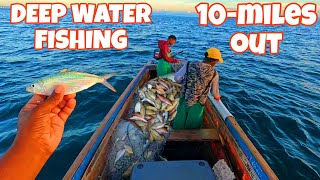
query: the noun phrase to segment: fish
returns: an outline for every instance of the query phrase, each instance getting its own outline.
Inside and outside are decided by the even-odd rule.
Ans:
[[[155,84],[155,88],[158,90],[164,91],[164,88],[157,84]]]
[[[132,117],[128,119],[136,121],[141,121],[147,123],[147,122],[148,121],[143,118],[135,116]]]
[[[155,93],[158,91],[156,89],[150,89],[150,92],[151,90],[154,94]]]
[[[155,102],[155,106],[157,109],[161,109],[161,100],[160,99],[156,99]]]
[[[157,119],[161,122],[163,123],[164,121],[163,117],[159,114],[157,114]]]
[[[146,92],[148,90],[147,87],[143,87],[141,90],[143,91],[141,92]]]
[[[126,153],[127,151],[129,155],[133,154],[133,151],[131,147],[127,145],[124,145],[124,147],[126,151]]]
[[[169,115],[169,113],[168,112],[164,112],[163,115],[164,119],[163,119],[165,123],[167,123]]]
[[[170,111],[175,108],[175,105],[170,105],[172,106],[167,106],[165,109],[165,111],[171,112]]]
[[[154,129],[160,134],[165,134],[169,133],[168,129],[166,128],[160,128],[158,129]]]
[[[153,125],[155,123],[156,119],[152,119],[149,121],[150,125]]]
[[[156,89],[156,92],[161,95],[164,95],[166,93],[163,89],[159,88],[161,89]]]
[[[177,90],[173,90],[173,95],[175,98],[178,94],[178,91]]]
[[[156,130],[157,129],[158,129],[162,128],[166,125],[160,122],[153,124],[151,128]]]
[[[155,118],[154,121],[154,123],[161,122],[158,118]]]
[[[169,110],[169,115],[172,115],[176,110],[177,112],[177,106],[175,106],[170,112]]]
[[[146,120],[150,120],[154,118],[152,115],[146,115],[145,118]]]
[[[153,85],[151,84],[147,84],[147,88],[150,89],[154,88],[153,87]]]
[[[149,96],[149,98],[150,96],[152,100],[155,100],[156,99],[156,95],[151,91],[147,91],[147,93]]]
[[[152,142],[154,141],[154,138],[150,132],[149,137],[149,141]]]
[[[174,112],[174,113],[169,116],[168,121],[171,122],[175,117],[177,113],[177,111]]]
[[[177,107],[178,103],[178,99],[177,99],[173,101],[171,106],[167,106],[165,110],[166,111],[170,111],[175,108]]]
[[[138,113],[139,112],[140,114],[141,104],[140,102],[137,102],[135,106],[135,112]]]
[[[173,93],[174,89],[172,87],[170,90],[169,88],[166,92],[165,90],[165,94],[169,94]]]
[[[172,102],[168,99],[158,94],[157,93],[157,97],[163,102],[169,105],[172,105]]]
[[[159,142],[159,141],[163,141],[164,140],[162,136],[156,131],[154,129],[150,129],[150,137],[151,135],[154,139],[155,140]]]
[[[135,113],[132,115],[140,118],[144,118],[144,116],[143,116],[139,113]]]
[[[165,91],[168,89],[169,88],[167,88],[161,84],[160,84],[157,86]]]
[[[163,79],[169,84],[170,84],[170,86],[174,87],[175,86],[173,81],[171,79],[167,78]]]
[[[162,103],[161,110],[162,111],[164,111],[167,107],[168,105],[166,103]]]
[[[155,115],[157,113],[151,110],[146,110],[146,114],[149,115]]]
[[[171,102],[175,100],[175,99],[173,94],[170,94],[169,93],[168,98]]]
[[[182,87],[182,84],[176,83],[174,83],[175,86],[179,88],[178,89]]]
[[[150,95],[150,92],[149,94],[150,91],[147,91],[145,94],[147,99],[151,100],[155,100],[155,95],[154,97]]]
[[[145,132],[147,128],[147,124],[146,126],[142,126],[140,127],[143,133],[144,132]]]
[[[157,108],[156,108],[152,106],[146,106],[145,108],[148,110],[157,111]]]
[[[159,80],[159,83],[164,87],[166,88],[164,89],[169,89],[170,87],[164,82],[166,81]]]
[[[135,121],[135,125],[136,124],[140,127],[148,125],[146,124],[148,123],[141,121]]]
[[[148,151],[146,155],[146,159],[150,159],[152,155],[152,151]]]
[[[156,107],[155,101],[154,103],[152,100],[151,100],[147,98],[145,98],[141,101],[143,102],[147,102]]]
[[[141,116],[145,117],[146,113],[146,110],[144,106],[142,104],[140,107],[140,112]]]
[[[140,99],[145,99],[146,97],[144,92],[141,91],[143,90],[138,90],[138,92]]]
[[[179,97],[177,98],[173,101],[174,106],[175,105],[178,105],[180,100],[180,97]]]
[[[72,94],[85,90],[98,83],[100,83],[104,85],[110,89],[115,92],[117,92],[115,88],[105,80],[109,79],[117,73],[113,73],[103,76],[97,76],[97,75],[80,72],[72,72],[65,70],[61,70],[58,74],[43,78],[37,81],[30,85],[27,85],[26,90],[28,92],[36,94],[50,96],[54,90],[57,85],[63,85],[65,89],[65,95]]]
[[[119,151],[118,151],[116,155],[116,158],[114,163],[115,165],[117,161],[125,154],[126,150],[127,149],[123,149]]]

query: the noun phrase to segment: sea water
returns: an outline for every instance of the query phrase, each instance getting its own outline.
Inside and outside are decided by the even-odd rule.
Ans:
[[[9,21],[10,13],[9,9],[0,9],[0,154],[4,153],[9,147],[13,141],[16,133],[17,117],[20,110],[32,96],[25,91],[25,85],[39,78],[56,73],[67,68],[73,71],[78,71],[103,75],[112,72],[122,72],[117,77],[107,80],[116,87],[119,93],[113,93],[102,85],[98,85],[77,94],[77,106],[71,117],[67,121],[63,138],[58,148],[39,174],[38,179],[61,179],[105,116],[130,82],[145,63],[152,59],[153,52],[157,47],[157,40],[166,38],[172,34],[177,36],[177,43],[172,48],[173,52],[185,51],[178,58],[192,61],[201,60],[207,48],[216,47],[221,50],[225,63],[216,65],[220,76],[220,89],[223,102],[237,120],[250,139],[273,169],[280,179],[320,179],[320,105],[319,101],[320,93],[320,52],[319,48],[320,40],[320,27],[319,23],[310,28],[301,26],[295,27],[284,26],[268,27],[259,26],[245,27],[236,27],[234,19],[228,20],[222,27],[199,27],[197,15],[172,13],[154,12],[152,16],[153,24],[145,25],[100,24],[90,25],[72,24],[70,13],[57,25],[29,25],[23,24],[11,25]],[[34,28],[47,28],[51,29],[68,28],[72,29],[85,28],[89,29],[98,28],[127,28],[129,39],[129,48],[123,51],[108,50],[84,51],[34,50]],[[229,46],[229,40],[232,34],[239,31],[246,33],[264,31],[273,32],[284,31],[284,39],[280,45],[280,55],[273,55],[258,56],[250,53],[239,55],[232,52]]]

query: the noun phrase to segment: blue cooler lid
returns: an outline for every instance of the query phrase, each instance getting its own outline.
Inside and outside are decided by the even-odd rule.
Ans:
[[[131,180],[180,180],[178,179],[185,180],[216,180],[214,172],[206,161],[202,160],[194,160],[190,161],[169,161],[147,162],[139,163],[134,166],[131,178]]]

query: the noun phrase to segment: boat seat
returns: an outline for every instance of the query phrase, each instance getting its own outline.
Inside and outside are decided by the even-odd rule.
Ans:
[[[216,129],[190,129],[192,130],[186,129],[188,130],[175,130],[171,131],[168,139],[166,140],[169,141],[219,141],[219,137],[218,133]]]

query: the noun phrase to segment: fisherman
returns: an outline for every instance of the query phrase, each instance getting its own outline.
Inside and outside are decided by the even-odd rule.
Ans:
[[[62,86],[57,86],[50,97],[39,95],[34,95],[31,100],[27,103],[19,113],[17,133],[15,140],[7,152],[0,157],[0,175],[1,179],[36,179],[36,177],[49,158],[57,148],[61,140],[64,130],[64,126],[67,120],[73,111],[76,105],[75,94],[65,95],[65,88]]]
[[[205,102],[206,102],[210,88],[215,100],[219,101],[221,97],[219,91],[219,76],[217,71],[213,69],[218,62],[223,63],[223,60],[219,49],[215,48],[209,48],[205,54],[204,60],[201,62],[187,62],[175,75],[175,81],[182,84],[181,97],[179,101],[179,105],[177,109],[177,114],[173,122],[173,129],[194,129],[201,128]]]
[[[159,61],[157,67],[156,66],[157,74],[160,76],[164,76],[168,74],[171,74],[172,70],[171,69],[171,64],[169,63],[178,63],[179,61],[178,59],[174,59],[174,58],[172,55],[170,48],[170,46],[173,46],[176,42],[176,38],[174,35],[170,35],[168,38],[168,40],[160,40],[158,41],[158,45],[160,52],[159,57]]]

